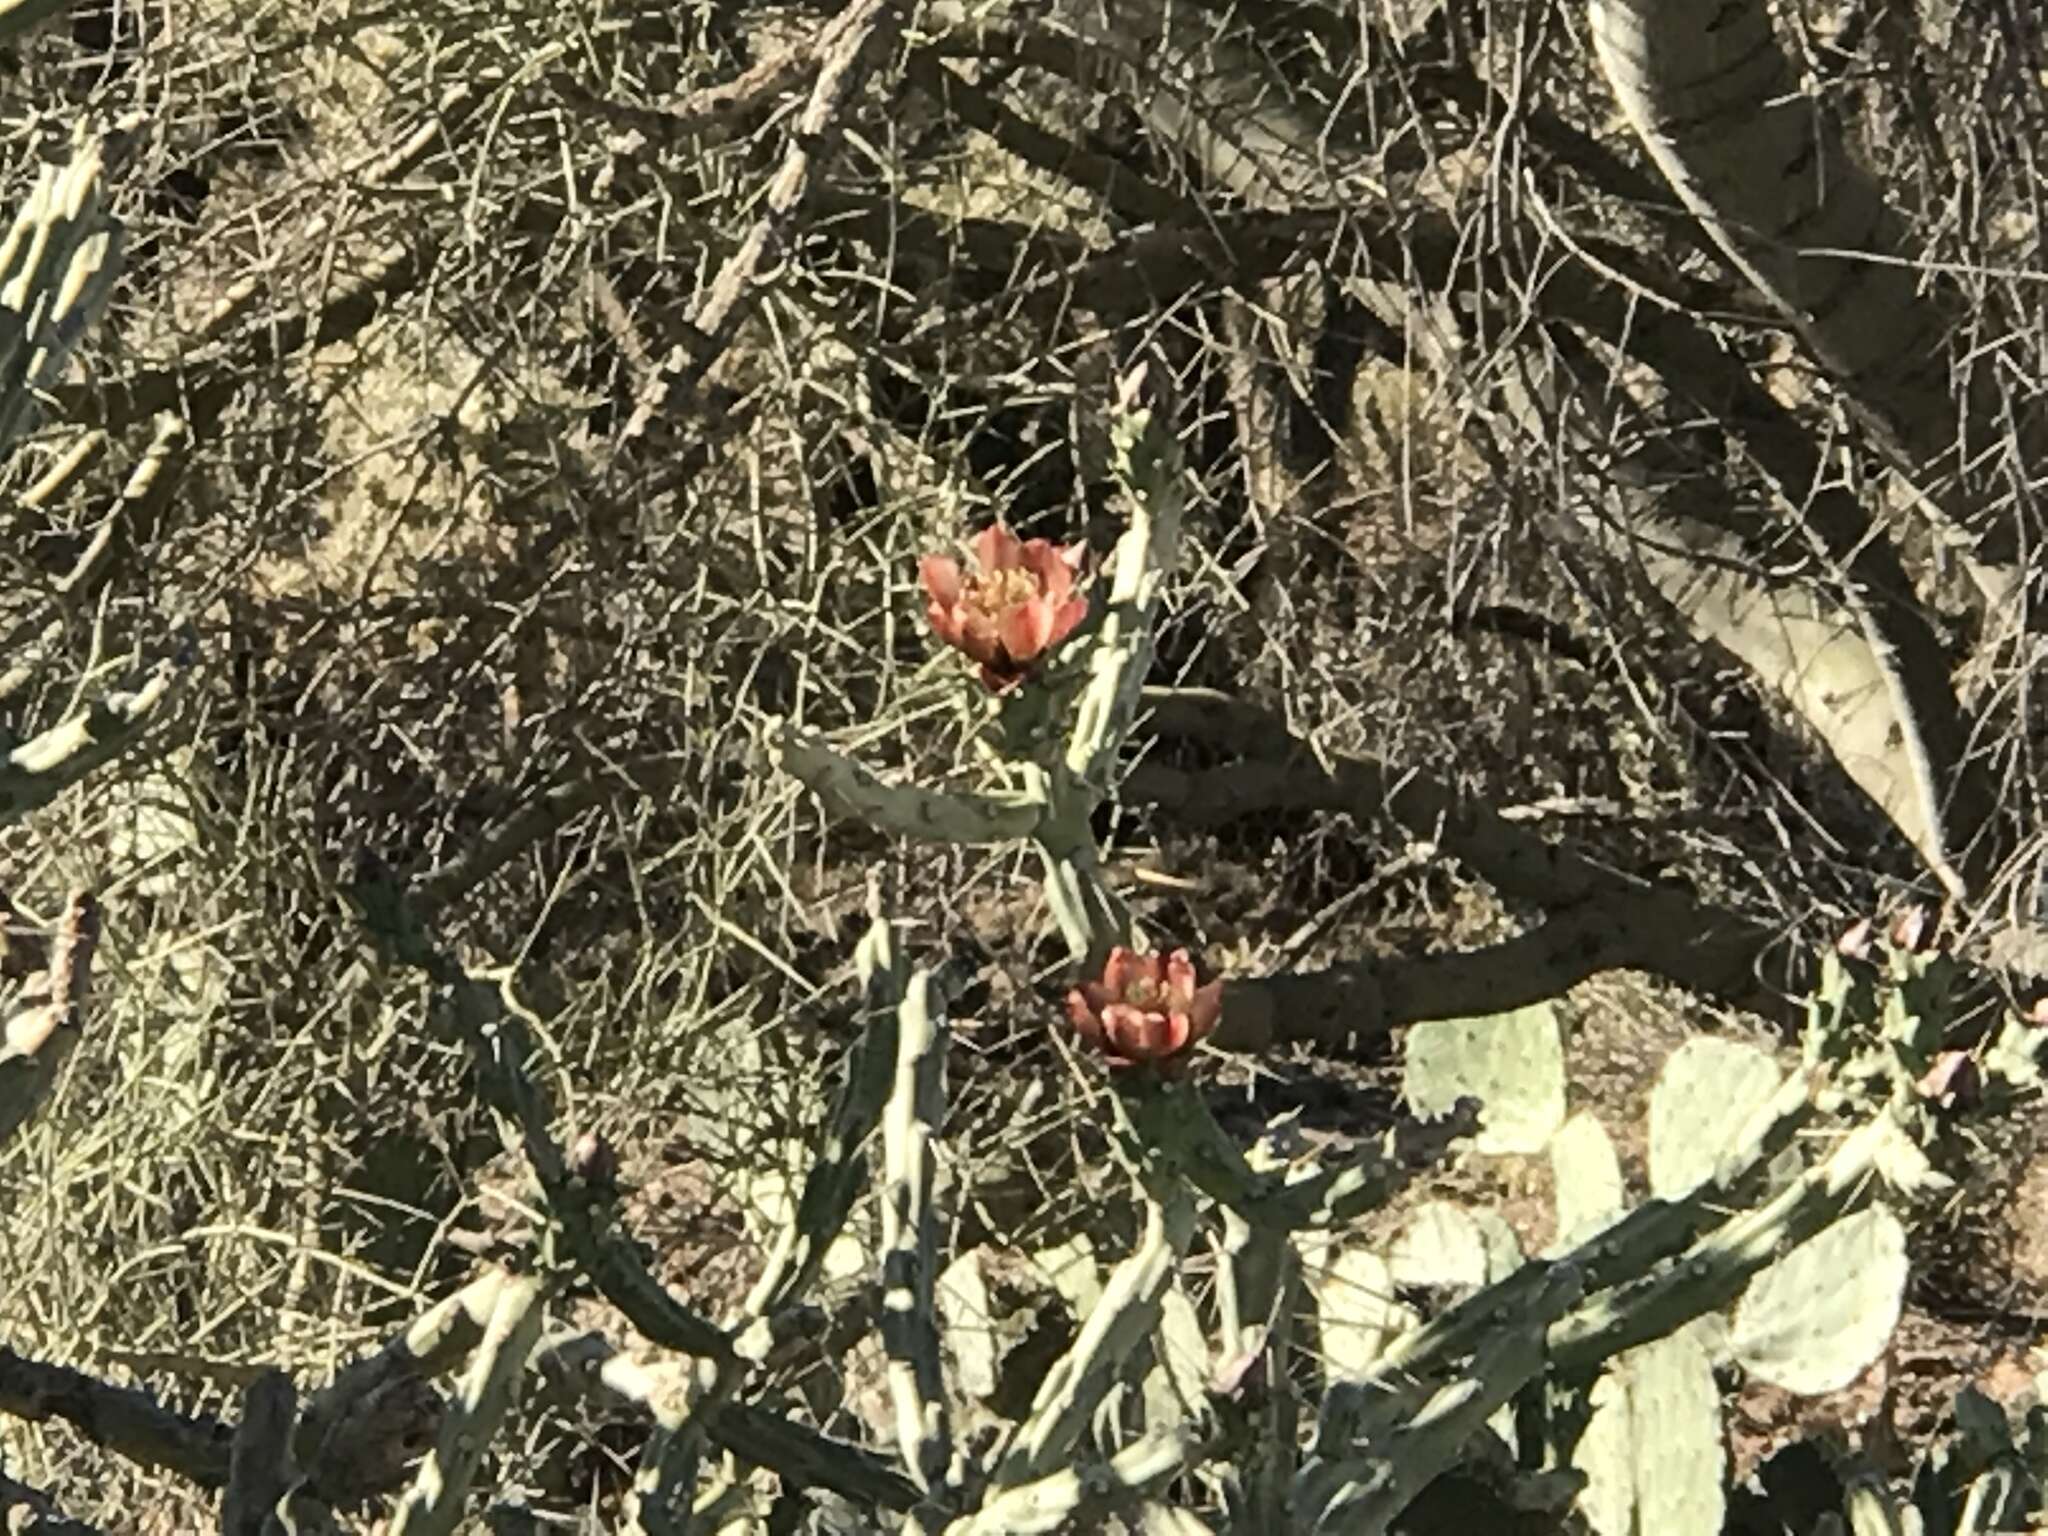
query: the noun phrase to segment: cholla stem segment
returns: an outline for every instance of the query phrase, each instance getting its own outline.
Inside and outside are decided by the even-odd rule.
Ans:
[[[463,1516],[467,1493],[483,1456],[514,1401],[530,1355],[542,1332],[547,1288],[538,1278],[510,1275],[499,1287],[490,1317],[470,1367],[444,1419],[440,1435],[390,1524],[390,1536],[452,1536]]]
[[[927,1494],[942,1492],[949,1478],[952,1446],[935,1305],[936,1235],[932,1144],[944,1118],[947,1033],[936,986],[926,972],[913,975],[898,1014],[898,1048],[894,1089],[884,1119],[881,1336],[889,1360],[888,1381],[895,1413],[898,1443],[914,1479]]]
[[[1147,1192],[1144,1232],[1137,1249],[1115,1270],[1069,1351],[1049,1370],[1026,1421],[1018,1428],[995,1468],[991,1486],[1004,1490],[1045,1477],[1059,1468],[1087,1427],[1124,1358],[1154,1330],[1162,1299],[1194,1237],[1195,1215],[1191,1193],[1183,1180],[1168,1177],[1156,1180],[1167,1187]]]
[[[884,1116],[892,1086],[892,1066],[898,1054],[899,1014],[911,986],[888,921],[877,917],[855,953],[868,1018],[861,1037],[847,1058],[844,1078],[815,1162],[807,1175],[792,1218],[778,1235],[777,1243],[741,1310],[749,1317],[771,1320],[808,1290],[833,1242],[838,1238],[867,1175],[864,1146]]]

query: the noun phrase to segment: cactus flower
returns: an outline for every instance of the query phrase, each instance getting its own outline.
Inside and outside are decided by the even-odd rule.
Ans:
[[[1081,1037],[1104,1054],[1114,1069],[1149,1063],[1174,1076],[1183,1068],[1194,1046],[1213,1032],[1221,1012],[1221,980],[1197,988],[1195,967],[1184,949],[1165,955],[1141,955],[1120,946],[1111,953],[1100,980],[1087,982],[1068,992],[1068,1017]]]
[[[1086,599],[1074,593],[1074,578],[1086,546],[1059,546],[1046,539],[1021,540],[1000,521],[977,533],[971,544],[979,572],[969,575],[951,555],[927,555],[920,560],[920,577],[928,599],[927,618],[938,637],[979,664],[981,680],[993,691],[1004,691],[1027,675],[1038,658],[1073,632],[1088,611]]]

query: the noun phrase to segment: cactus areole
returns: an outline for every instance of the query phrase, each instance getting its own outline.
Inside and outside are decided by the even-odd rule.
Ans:
[[[1020,540],[1008,527],[997,522],[976,535],[971,544],[978,571],[969,575],[952,556],[933,554],[920,559],[920,577],[928,599],[927,619],[938,638],[979,664],[981,681],[993,691],[1005,691],[1030,674],[1040,657],[1075,631],[1087,613],[1087,600],[1074,592],[1075,573],[1085,553],[1085,545],[1059,546],[1046,539]]]
[[[1195,967],[1184,949],[1165,955],[1139,955],[1121,945],[1112,951],[1100,980],[1086,982],[1068,993],[1067,1015],[1082,1040],[1099,1052],[1115,1070],[1149,1065],[1165,1076],[1179,1076],[1197,1045],[1214,1030],[1221,1011],[1221,980],[1198,987]]]

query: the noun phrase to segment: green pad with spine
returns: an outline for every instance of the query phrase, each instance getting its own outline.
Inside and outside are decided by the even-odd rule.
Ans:
[[[1898,1323],[1908,1270],[1904,1227],[1889,1210],[1876,1204],[1829,1226],[1755,1277],[1736,1310],[1730,1342],[1734,1356],[1751,1374],[1793,1393],[1817,1395],[1845,1388],[1879,1357]]]
[[[1565,1076],[1560,1030],[1555,1011],[1547,1001],[1501,1015],[1420,1023],[1410,1027],[1406,1043],[1404,1093],[1417,1115],[1432,1119],[1449,1112],[1460,1098],[1470,1096],[1482,1105],[1478,1150],[1489,1154],[1536,1153],[1542,1150],[1565,1117]]]

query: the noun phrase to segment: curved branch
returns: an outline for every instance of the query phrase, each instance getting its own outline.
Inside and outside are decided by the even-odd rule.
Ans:
[[[219,1489],[227,1482],[233,1434],[228,1426],[210,1416],[182,1414],[161,1404],[141,1390],[113,1385],[74,1369],[30,1359],[0,1345],[0,1413],[34,1422],[57,1419],[69,1424],[91,1442],[122,1455],[139,1466],[173,1472],[204,1489]]]
[[[1491,1016],[1559,996],[1603,971],[1632,970],[1648,973],[1728,1006],[1760,1014],[1790,1029],[1802,1015],[1798,1000],[1762,986],[1756,970],[1778,934],[1735,917],[1715,921],[1689,893],[1666,885],[1619,890],[1553,910],[1539,926],[1486,948],[1419,957],[1385,957],[1309,972],[1227,982],[1222,1017],[1213,1039],[1220,1048],[1254,1052],[1279,1043],[1311,1043],[1337,1055],[1360,1055],[1397,1027],[1429,1020]]]
[[[1213,823],[1275,809],[1341,811],[1363,820],[1389,818],[1469,867],[1505,897],[1543,908],[1548,920],[1536,930],[1477,953],[1366,962],[1321,972],[1232,983],[1219,1043],[1253,1050],[1272,1041],[1308,1040],[1344,1050],[1388,1029],[1421,1019],[1489,1013],[1557,994],[1605,969],[1640,969],[1732,1006],[1789,1026],[1812,976],[1808,961],[1776,929],[1700,899],[1680,887],[1635,879],[1536,833],[1422,775],[1351,756],[1324,765],[1264,710],[1203,690],[1148,690],[1146,728],[1156,734],[1237,746],[1260,743],[1262,757],[1196,773],[1140,761],[1122,785],[1124,800],[1167,807],[1184,820]]]

